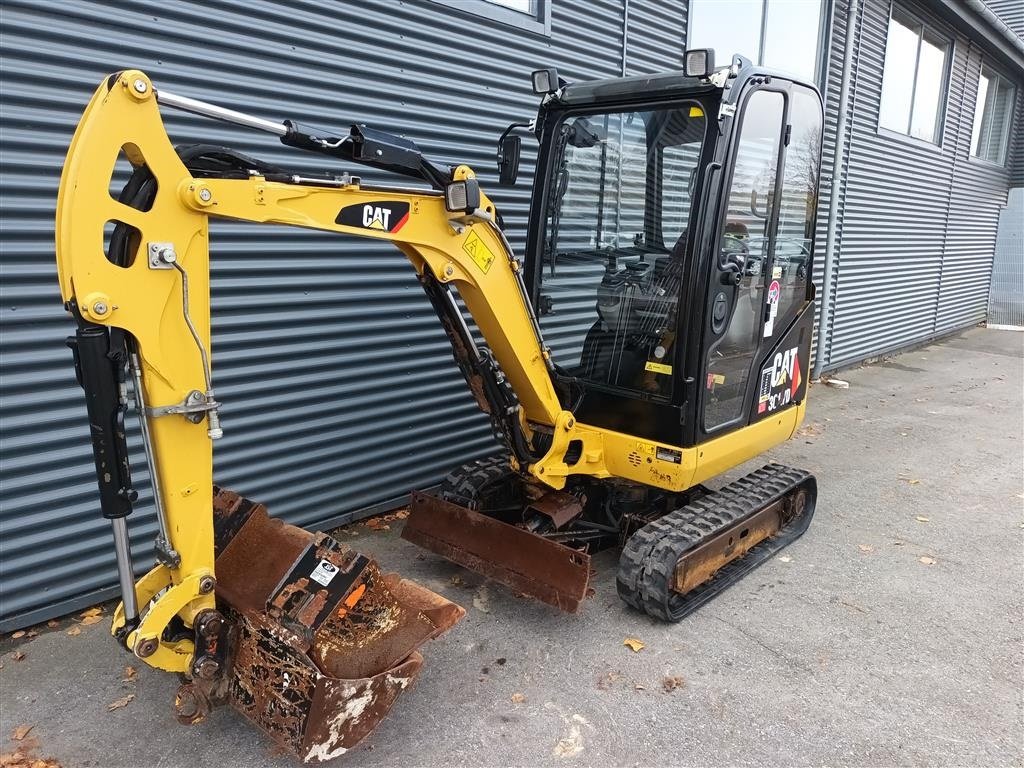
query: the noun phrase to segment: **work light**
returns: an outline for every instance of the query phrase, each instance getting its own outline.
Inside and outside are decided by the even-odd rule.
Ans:
[[[684,70],[687,77],[707,77],[713,72],[714,66],[714,49],[693,49],[685,52],[684,59]]]
[[[559,78],[556,68],[546,68],[533,71],[532,76],[533,91],[538,94],[542,94],[553,93],[559,89]]]
[[[448,211],[471,213],[480,207],[481,198],[479,184],[476,179],[467,179],[450,183],[445,188],[445,206]]]

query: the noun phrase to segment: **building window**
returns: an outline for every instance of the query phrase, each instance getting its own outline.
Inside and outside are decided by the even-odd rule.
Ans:
[[[937,144],[940,140],[946,89],[947,63],[950,41],[936,34],[914,17],[894,7],[889,21],[878,126]]]
[[[551,4],[554,0],[430,0],[435,3],[465,16],[485,19],[549,37],[551,33]]]
[[[536,16],[535,0],[485,0],[496,5],[502,6],[534,17]]]
[[[1015,99],[1015,90],[1010,82],[984,65],[980,74],[972,131],[971,150],[972,156],[1001,165],[1005,162],[1011,121]]]
[[[823,0],[691,0],[687,48],[714,48],[719,62],[727,64],[733,54],[740,54],[759,64],[791,73],[809,82],[818,82],[820,41]]]

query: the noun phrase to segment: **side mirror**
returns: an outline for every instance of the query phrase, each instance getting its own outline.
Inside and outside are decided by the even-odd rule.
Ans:
[[[517,180],[521,153],[521,137],[509,134],[502,137],[499,141],[497,156],[497,163],[499,174],[499,183],[504,186],[514,185]]]

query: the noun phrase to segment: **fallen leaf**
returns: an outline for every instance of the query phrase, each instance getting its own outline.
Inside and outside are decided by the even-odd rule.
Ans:
[[[516,692],[518,693],[513,693],[511,697],[511,701],[516,704],[520,704],[526,702],[526,697],[524,694]]]
[[[865,554],[873,553],[874,549],[875,548],[869,545],[859,544],[858,547],[859,551]]]
[[[933,565],[937,562],[935,559],[928,556],[923,556],[919,558],[920,562],[926,565]]]
[[[66,634],[70,636],[77,636],[81,634],[81,628],[78,626],[73,626],[68,630]]]
[[[450,583],[454,586],[459,586],[463,584],[463,578],[457,574],[450,577]]]
[[[122,682],[129,683],[134,683],[137,676],[137,672],[136,668],[130,665],[126,665],[123,672]]]
[[[15,728],[11,738],[16,741],[22,741],[34,727],[33,725],[21,725]]]
[[[792,562],[792,558],[788,555],[783,555],[778,558],[778,560],[784,563],[788,563]]]
[[[50,620],[47,622],[47,626],[51,628],[55,628],[59,626],[59,622],[56,620]]]
[[[646,687],[642,684],[637,683],[636,685],[635,683],[634,689],[640,691],[646,690]]]
[[[667,676],[662,679],[662,688],[665,693],[669,693],[685,686],[685,679],[681,676]]]
[[[907,482],[911,485],[915,485],[920,484],[921,481],[918,479],[911,479]]]
[[[83,618],[80,625],[86,626],[98,623],[103,621],[103,617],[99,615],[91,615]]]
[[[930,518],[923,516],[920,515],[915,517],[915,520],[922,523],[926,523],[930,522]]]
[[[406,519],[409,517],[409,513],[408,509],[404,509],[395,513],[392,517],[396,519]]]
[[[20,650],[15,650],[10,656],[16,661],[21,661],[26,658],[26,654]]]
[[[127,695],[111,703],[107,707],[108,711],[112,711],[126,707],[134,698],[134,694],[127,694]]]
[[[24,630],[18,630],[11,634],[12,639],[19,639],[23,637],[27,634]]]
[[[390,530],[390,528],[381,518],[372,518],[367,520],[365,524],[369,528],[376,531],[381,531]]]
[[[29,638],[33,638],[38,637],[39,633],[37,629],[31,629],[27,631],[27,637]]]
[[[622,644],[628,647],[634,652],[638,652],[645,647],[645,643],[635,638],[625,638]]]
[[[905,542],[897,540],[891,543],[895,546],[903,546]]]
[[[80,616],[82,618],[88,618],[98,616],[103,613],[101,607],[93,607],[81,613]]]

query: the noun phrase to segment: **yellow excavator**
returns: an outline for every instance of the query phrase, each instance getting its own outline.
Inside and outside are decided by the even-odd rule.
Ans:
[[[497,209],[469,167],[437,164],[408,139],[358,123],[342,134],[253,116],[159,89],[142,71],[119,71],[100,83],[77,128],[64,166],[57,206],[56,251],[62,297],[78,328],[68,341],[86,398],[102,513],[112,524],[122,599],[111,632],[126,650],[147,664],[183,676],[174,707],[182,723],[198,723],[214,705],[230,704],[304,761],[328,760],[348,750],[373,729],[421,669],[420,645],[454,626],[463,609],[323,533],[310,533],[271,517],[262,505],[213,484],[212,446],[223,430],[212,370],[208,225],[211,217],[291,225],[391,242],[406,256],[450,339],[455,359],[504,450],[458,468],[430,493],[413,492],[404,538],[566,612],[579,610],[588,593],[591,554],[605,547],[622,547],[616,588],[627,605],[663,620],[678,621],[805,532],[815,508],[816,482],[805,472],[772,463],[714,491],[702,484],[790,438],[804,418],[813,317],[812,267],[823,108],[815,87],[737,57],[716,69],[713,50],[690,50],[682,72],[567,84],[553,68],[531,74],[541,104],[534,121],[511,125],[497,142],[499,182],[515,184],[523,133],[539,142],[525,254],[513,252]],[[160,117],[170,108],[270,133],[295,150],[318,153],[345,168],[306,175],[216,145],[172,146]],[[138,495],[133,487],[124,419],[136,412],[159,526],[155,567],[136,581],[126,522]],[[358,164],[405,178],[403,185],[366,184],[350,172]],[[118,157],[128,158],[133,170],[120,193],[110,191]]]

